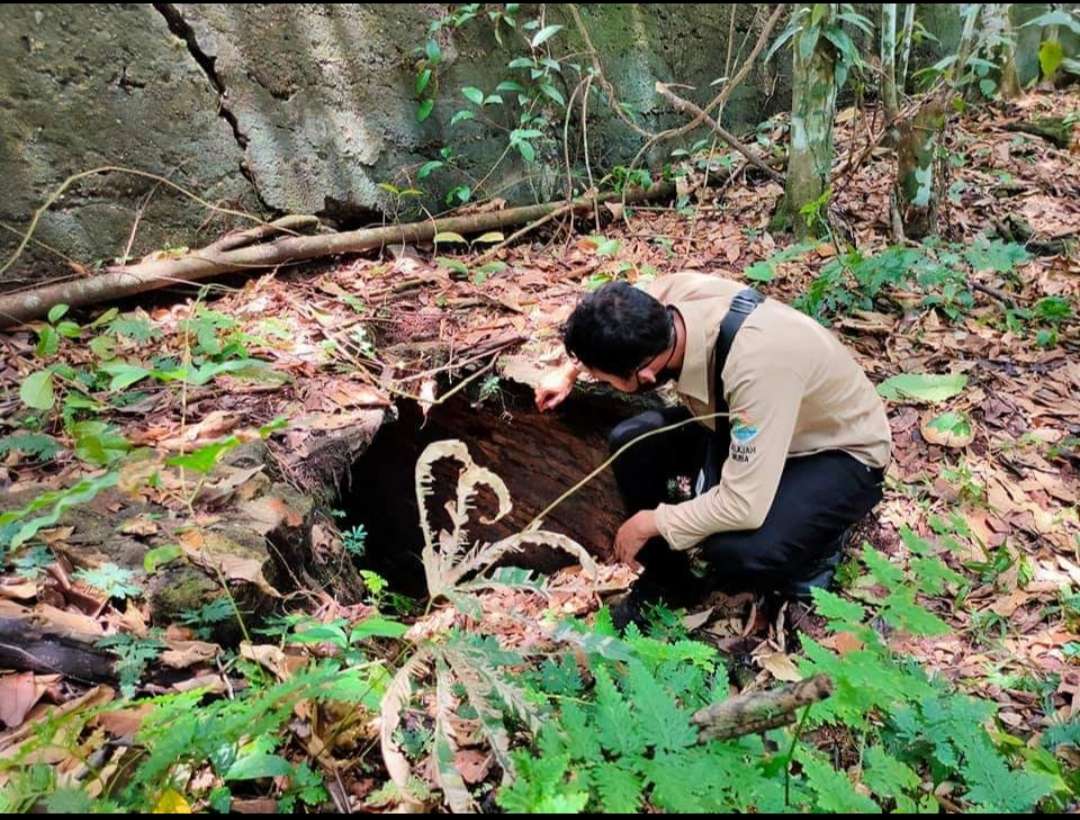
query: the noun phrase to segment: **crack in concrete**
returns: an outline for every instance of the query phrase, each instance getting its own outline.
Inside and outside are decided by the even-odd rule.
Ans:
[[[278,209],[271,207],[264,199],[252,172],[247,164],[246,148],[249,142],[248,136],[241,130],[237,116],[225,103],[228,96],[226,85],[215,69],[216,58],[207,54],[199,45],[194,31],[178,9],[171,3],[152,3],[153,8],[163,17],[171,33],[184,41],[191,56],[207,77],[218,94],[218,115],[229,124],[236,142],[243,154],[239,164],[239,171],[248,181],[261,206],[268,212],[278,213]]]

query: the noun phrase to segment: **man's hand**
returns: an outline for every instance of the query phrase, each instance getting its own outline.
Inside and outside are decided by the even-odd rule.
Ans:
[[[616,536],[614,544],[614,555],[617,561],[628,564],[635,569],[640,569],[641,565],[636,560],[636,556],[649,539],[660,534],[655,522],[655,514],[653,510],[644,510],[637,513],[625,522],[620,528]]]
[[[558,406],[571,392],[579,372],[578,366],[571,361],[562,367],[552,370],[545,374],[536,388],[534,395],[537,408],[541,413]]]

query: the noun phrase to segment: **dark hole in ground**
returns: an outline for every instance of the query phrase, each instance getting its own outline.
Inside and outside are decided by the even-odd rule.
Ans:
[[[354,465],[350,484],[339,505],[348,514],[342,528],[363,524],[367,532],[365,557],[359,563],[388,579],[391,590],[416,597],[426,596],[426,585],[420,555],[423,544],[415,492],[415,465],[423,449],[432,442],[455,437],[465,443],[476,463],[495,472],[507,485],[514,505],[510,514],[491,526],[478,523],[478,512],[489,518],[497,506],[493,494],[486,489],[479,494],[477,510],[470,515],[469,540],[491,542],[520,531],[543,509],[608,457],[607,433],[617,422],[636,411],[628,401],[611,395],[575,395],[554,413],[539,414],[534,408],[531,389],[504,381],[497,395],[475,406],[462,394],[432,409],[425,425],[416,402],[398,402],[400,418],[384,425],[367,451]],[[626,514],[609,468],[549,514],[542,528],[568,535],[595,555],[604,556]],[[438,526],[450,526],[445,504],[454,498],[459,464],[445,459],[437,464],[435,493],[428,503],[435,534]],[[572,562],[562,554],[545,547],[529,547],[507,562],[548,572]]]

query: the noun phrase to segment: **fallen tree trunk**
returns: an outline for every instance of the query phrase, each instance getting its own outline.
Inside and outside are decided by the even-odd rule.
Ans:
[[[812,678],[786,685],[775,690],[743,694],[699,710],[692,718],[692,722],[701,727],[698,739],[702,742],[714,739],[727,739],[764,731],[793,723],[797,710],[827,697],[832,691],[832,683],[825,675],[818,675]]]
[[[0,667],[44,673],[58,673],[70,678],[86,682],[114,682],[118,677],[114,668],[115,658],[107,650],[96,648],[92,643],[70,634],[60,634],[48,631],[29,623],[25,619],[2,617],[0,621]]]
[[[44,286],[32,290],[0,297],[0,329],[44,316],[56,303],[78,307],[158,289],[173,283],[196,281],[227,273],[260,270],[278,265],[333,255],[362,252],[394,243],[415,243],[433,240],[438,233],[472,234],[529,223],[567,206],[565,200],[484,213],[316,236],[288,236],[272,242],[227,250],[220,250],[221,241],[176,259],[156,260],[110,269],[101,275]],[[675,185],[663,183],[644,189],[635,189],[626,195],[626,202],[650,201],[673,197]],[[609,193],[575,200],[568,209],[576,213],[589,211],[598,203],[622,198],[622,194]]]

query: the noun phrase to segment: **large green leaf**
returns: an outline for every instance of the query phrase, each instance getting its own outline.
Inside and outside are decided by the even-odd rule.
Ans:
[[[1064,59],[1064,51],[1060,43],[1056,41],[1045,41],[1040,45],[1038,53],[1039,61],[1044,78],[1052,77],[1061,65]]]
[[[166,460],[167,465],[193,470],[202,474],[208,474],[217,463],[222,455],[233,449],[241,443],[240,439],[234,435],[223,440],[206,445],[190,453],[178,456],[171,457]]]
[[[246,756],[236,761],[225,774],[223,779],[227,781],[253,779],[275,776],[287,776],[293,774],[293,766],[289,761],[276,754],[259,753]]]
[[[99,466],[105,466],[113,462],[131,449],[131,443],[113,426],[101,421],[90,420],[76,423],[71,426],[71,433],[75,441],[75,454],[80,459]]]
[[[564,27],[562,25],[554,24],[546,27],[539,31],[532,39],[530,44],[532,48],[536,48],[542,44],[556,33]]]
[[[919,402],[936,403],[955,396],[963,390],[967,383],[967,376],[962,374],[937,375],[933,374],[904,373],[893,377],[878,385],[877,392],[883,397],[891,401],[902,402]]]
[[[151,375],[151,370],[121,361],[109,361],[101,364],[98,370],[112,376],[109,386],[110,391],[122,390]]]
[[[29,407],[40,410],[47,410],[53,407],[55,400],[53,385],[53,374],[51,370],[42,370],[31,374],[21,384],[19,394],[23,403]]]

